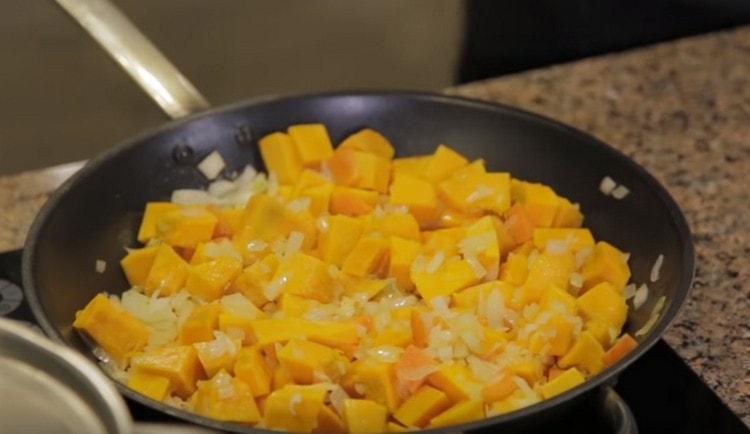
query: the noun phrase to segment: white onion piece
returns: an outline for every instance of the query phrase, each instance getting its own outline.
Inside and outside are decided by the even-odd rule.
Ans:
[[[198,169],[207,179],[212,180],[216,178],[219,174],[226,166],[224,160],[218,151],[213,151],[200,162],[197,167]]]
[[[172,192],[171,202],[181,205],[203,205],[211,203],[211,199],[206,191],[195,189],[179,189]]]
[[[646,301],[648,297],[649,293],[649,289],[646,284],[642,284],[635,292],[633,300],[634,309],[639,309]]]
[[[103,260],[99,259],[98,258],[95,262],[95,271],[100,274],[105,272],[107,266],[107,262]]]
[[[659,255],[655,261],[655,262],[650,273],[650,281],[652,282],[656,282],[660,277],[660,273],[661,267],[663,263],[664,258],[663,254],[659,254]]]
[[[656,302],[652,311],[651,315],[646,323],[640,329],[635,332],[635,337],[638,337],[647,334],[650,330],[655,324],[662,309],[664,305],[666,300],[664,296],[662,296]]]
[[[602,193],[606,195],[610,195],[617,185],[615,181],[610,177],[606,176],[601,180],[599,188]]]
[[[626,300],[627,300],[635,296],[636,289],[636,285],[632,283],[626,286],[623,290],[623,295],[625,299]]]
[[[624,199],[629,193],[630,191],[628,188],[623,185],[618,185],[615,189],[611,191],[611,196],[618,200]]]

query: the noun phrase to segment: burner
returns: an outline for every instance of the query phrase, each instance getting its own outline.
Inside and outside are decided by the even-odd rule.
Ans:
[[[664,341],[660,340],[653,348],[621,374],[615,389],[628,405],[637,423],[639,432],[643,434],[689,434],[696,433],[749,434],[750,430],[741,421],[686,364]],[[0,316],[25,322],[37,327],[29,306],[25,303],[21,287],[21,251],[0,253]],[[607,401],[605,397],[602,409],[582,409],[580,417],[573,417],[567,427],[550,427],[542,432],[588,434],[603,434],[609,432],[622,432],[622,419],[626,414],[612,401]],[[128,402],[134,420],[152,422],[156,421],[167,422],[174,419],[169,416],[133,402]],[[485,430],[488,434],[497,430]]]

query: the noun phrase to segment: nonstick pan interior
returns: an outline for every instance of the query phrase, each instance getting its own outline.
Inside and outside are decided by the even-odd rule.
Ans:
[[[449,145],[470,158],[485,158],[487,170],[508,171],[515,177],[551,185],[556,191],[581,205],[587,225],[598,239],[607,240],[629,253],[634,282],[650,284],[650,299],[638,311],[630,310],[625,330],[632,334],[646,322],[657,299],[663,295],[667,301],[658,322],[636,350],[614,367],[571,392],[517,412],[491,420],[496,422],[529,416],[550,408],[605,381],[644,352],[657,339],[686,297],[693,271],[693,251],[685,219],[664,189],[644,170],[618,152],[587,135],[544,118],[507,107],[442,96],[401,93],[362,93],[354,94],[329,94],[256,100],[182,119],[128,141],[97,157],[58,190],[41,211],[29,235],[23,263],[24,286],[36,318],[51,338],[67,343],[93,358],[89,348],[70,327],[76,313],[98,292],[120,293],[128,287],[118,264],[127,246],[137,246],[135,238],[141,214],[146,201],[168,200],[173,189],[207,185],[194,165],[210,152],[217,149],[228,163],[228,172],[242,169],[247,163],[263,169],[256,146],[257,138],[295,123],[322,122],[327,126],[334,142],[365,126],[379,130],[393,142],[399,156],[429,153],[441,142]],[[629,188],[630,194],[620,201],[600,193],[598,184],[606,175]],[[204,423],[206,419],[186,414],[120,387],[127,396],[183,418]],[[665,255],[660,278],[655,284],[648,281],[652,265],[659,254]],[[104,273],[95,273],[95,261],[104,260],[108,265]]]

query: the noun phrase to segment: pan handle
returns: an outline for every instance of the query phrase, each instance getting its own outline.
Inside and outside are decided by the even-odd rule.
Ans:
[[[174,119],[179,118],[207,109],[210,105],[197,89],[180,72],[135,26],[110,0],[55,0],[77,23],[81,25],[140,86],[160,107],[167,115]]]

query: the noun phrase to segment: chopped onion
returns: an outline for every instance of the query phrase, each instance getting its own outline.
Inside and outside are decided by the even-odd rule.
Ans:
[[[563,254],[568,252],[570,244],[567,240],[553,239],[549,239],[545,247],[545,253],[550,254]]]
[[[200,162],[197,167],[198,169],[207,179],[212,180],[216,178],[219,174],[226,166],[224,160],[218,151],[213,151]]]
[[[288,279],[286,275],[282,275],[268,284],[264,286],[263,291],[264,296],[270,301],[275,300],[281,293],[282,288],[286,283]]]
[[[268,247],[268,243],[262,240],[252,240],[247,243],[246,248],[247,252],[260,252],[264,250]]]
[[[651,270],[650,275],[650,281],[652,282],[656,282],[660,277],[660,273],[661,267],[663,263],[664,258],[663,254],[659,254]]]
[[[289,408],[290,414],[294,415],[292,416],[297,416],[297,406],[302,403],[303,399],[302,395],[299,393],[293,393],[289,400]]]
[[[645,324],[640,329],[635,332],[635,337],[638,337],[647,334],[654,325],[658,319],[658,317],[665,303],[666,298],[662,295],[655,304],[651,314],[649,318]]]
[[[490,187],[484,184],[479,184],[466,198],[466,203],[472,203],[490,196],[493,194],[494,190]]]
[[[98,258],[95,262],[95,271],[100,274],[105,272],[107,266],[107,262],[103,260],[99,259]]]
[[[571,286],[572,286],[579,289],[583,286],[584,280],[584,276],[579,273],[575,272],[570,275],[569,283],[570,281]]]
[[[636,289],[636,285],[632,283],[629,283],[623,290],[623,295],[625,299],[626,300],[627,300],[635,296]]]
[[[606,176],[601,180],[599,188],[602,193],[606,195],[610,195],[617,185],[615,181],[611,178],[608,176]]]
[[[486,275],[487,271],[475,256],[465,256],[464,259],[465,259],[477,278],[480,279]]]
[[[425,271],[429,274],[434,274],[442,265],[445,259],[445,255],[443,251],[439,249],[435,254],[431,260],[427,264]]]
[[[649,289],[646,284],[642,284],[635,292],[633,300],[633,305],[636,310],[640,308],[646,301],[648,297],[649,293]]]
[[[624,199],[629,193],[630,192],[628,188],[623,185],[619,185],[613,190],[611,192],[612,197],[613,197],[618,200]]]
[[[312,200],[308,197],[303,196],[293,200],[286,204],[286,208],[290,211],[294,213],[300,213],[308,209]]]
[[[206,191],[195,189],[179,189],[173,191],[171,197],[171,202],[181,205],[203,205],[211,203],[211,199]]]

